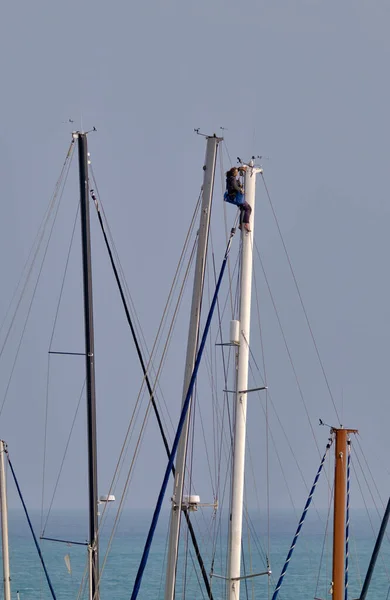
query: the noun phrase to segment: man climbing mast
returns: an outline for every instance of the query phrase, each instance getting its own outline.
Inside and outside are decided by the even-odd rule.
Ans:
[[[224,200],[237,206],[240,208],[240,223],[239,228],[241,229],[243,224],[245,230],[249,232],[250,228],[249,222],[252,209],[250,205],[245,201],[244,192],[244,188],[238,176],[244,174],[247,168],[246,166],[241,166],[238,168],[233,166],[226,174],[226,190],[224,196]]]

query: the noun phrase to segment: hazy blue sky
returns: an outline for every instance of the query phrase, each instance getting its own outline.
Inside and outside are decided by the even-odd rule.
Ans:
[[[210,134],[222,126],[230,156],[266,155],[265,174],[335,399],[346,425],[361,429],[362,444],[385,497],[388,492],[388,385],[390,325],[389,243],[390,217],[388,190],[390,86],[388,76],[390,52],[388,3],[383,1],[232,1],[199,0],[195,2],[47,2],[11,1],[3,7],[0,31],[2,81],[0,143],[2,217],[0,223],[1,281],[0,318],[5,312],[63,162],[72,127],[66,119],[75,119],[75,127],[97,127],[98,133],[89,137],[92,160],[106,210],[148,344],[152,344],[177,259],[202,178],[204,142],[192,132],[195,126]],[[72,175],[73,194],[66,196],[63,225],[58,227],[0,424],[30,505],[40,506],[43,421],[46,386],[47,349],[74,211],[78,190]],[[99,424],[101,467],[100,492],[106,491],[141,376],[137,365],[103,247],[94,222]],[[310,340],[260,180],[257,210],[257,239],[303,385],[311,417],[334,423],[335,415]],[[318,459],[297,392],[287,360],[268,306],[265,311],[265,335],[270,344],[268,359],[274,400],[289,432],[310,482]],[[71,358],[54,365],[53,381],[60,379],[57,404],[50,416],[51,486],[61,452],[55,446],[63,447],[82,380],[82,362]],[[72,253],[73,276],[65,287],[66,309],[61,313],[55,349],[79,351],[83,344],[77,246]],[[128,496],[130,506],[153,505],[164,462],[158,435],[152,425],[135,479],[137,494]],[[67,461],[57,504],[79,505],[84,496],[83,419],[78,420],[72,452],[75,473]],[[180,402],[182,358],[187,325],[184,319],[163,380],[175,416]],[[11,360],[5,357],[1,369],[0,391],[4,394]],[[222,255],[222,234],[216,234],[216,254]],[[290,482],[301,502],[300,481]],[[323,429],[317,433],[321,449],[327,438]],[[220,207],[221,189],[218,175],[217,200]]]

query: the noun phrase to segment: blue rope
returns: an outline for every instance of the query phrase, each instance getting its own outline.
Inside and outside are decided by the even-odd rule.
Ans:
[[[165,494],[175,457],[179,441],[189,406],[206,341],[217,299],[223,276],[225,270],[233,236],[235,230],[232,230],[230,235],[216,287],[205,326],[188,389],[183,405],[181,414],[171,452],[160,491],[147,538],[131,596],[131,600],[136,600],[140,587],[150,550]]]
[[[301,517],[300,521],[291,545],[283,568],[276,587],[271,600],[275,600],[277,597],[285,575],[290,561],[299,535],[309,507],[311,503],[314,492],[317,484],[329,449],[331,445],[331,442],[328,442],[325,452],[319,467],[314,481],[308,498]]]
[[[56,600],[56,596],[46,567],[41,551],[40,547],[35,534],[33,528],[21,491],[11,462],[7,451],[7,457],[10,468],[15,482],[18,493],[23,506],[24,511],[29,525],[39,557],[42,564],[43,568],[46,578],[53,600]]]
[[[351,451],[350,440],[348,440],[348,448],[347,471],[347,495],[346,518],[346,535],[345,558],[345,600],[348,600],[348,587],[349,553],[349,527],[350,497],[350,471]]]

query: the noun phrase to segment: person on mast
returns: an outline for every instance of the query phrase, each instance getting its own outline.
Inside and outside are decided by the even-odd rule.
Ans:
[[[245,165],[240,167],[232,167],[226,174],[226,190],[224,196],[224,200],[237,206],[240,208],[240,222],[239,229],[243,226],[246,231],[250,231],[249,221],[252,210],[251,206],[245,201],[244,193],[244,189],[238,176],[246,171]]]

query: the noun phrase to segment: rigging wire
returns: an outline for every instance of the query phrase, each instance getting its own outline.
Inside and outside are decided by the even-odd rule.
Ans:
[[[360,436],[355,436],[356,441],[363,458],[365,466],[365,471],[367,470],[370,475],[372,483],[375,489],[383,508],[385,508],[385,504],[381,496],[379,489],[368,462],[360,442],[359,437]]]
[[[205,364],[209,379],[211,392],[211,406],[213,407],[215,403],[218,387],[216,364],[216,348],[213,342],[213,323],[210,330],[209,344],[209,348],[206,352],[205,357]],[[213,409],[211,412],[212,417],[213,445],[212,449],[213,467],[212,468],[208,450],[208,446],[206,443],[204,425],[202,414],[198,403],[199,416],[201,424],[209,471],[214,500],[216,497],[216,492],[215,485],[217,468],[216,457],[216,438],[215,434],[217,430],[217,426],[215,420],[215,413]],[[211,254],[207,258],[207,286],[208,300],[210,303],[211,289],[211,284],[214,274],[214,248],[212,232],[210,229],[210,240]],[[214,473],[214,483],[213,478],[212,469]],[[215,280],[214,285],[215,288]]]
[[[67,441],[64,451],[59,470],[53,492],[46,518],[42,530],[41,537],[45,536],[45,529],[46,529],[51,512],[55,497],[64,465],[66,457],[69,447],[76,420],[84,393],[86,382],[85,378],[81,390],[75,412],[72,422]]]
[[[164,573],[166,569],[167,556],[168,552],[169,534],[172,518],[172,512],[170,512],[169,517],[169,522],[168,527],[166,533],[164,549],[164,557],[162,562],[162,566],[160,580],[159,591],[156,598],[160,598],[163,585]]]
[[[351,442],[350,438],[347,442],[347,450],[348,454],[347,461],[347,477],[346,512],[345,537],[345,600],[348,600],[349,573],[349,563],[350,523],[350,477],[351,455]]]
[[[173,280],[160,322],[159,326],[151,352],[148,352],[145,339],[143,333],[127,283],[116,247],[110,229],[101,198],[98,191],[98,187],[91,164],[90,168],[93,182],[97,193],[98,201],[98,205],[95,204],[96,208],[101,208],[101,212],[104,218],[105,228],[107,230],[110,241],[110,246],[113,250],[115,257],[115,263],[118,267],[124,287],[127,293],[127,302],[131,307],[141,336],[145,347],[144,353],[149,356],[147,371],[152,371],[155,376],[155,385],[159,387],[159,381],[154,369],[152,358],[157,352],[169,311],[172,305],[175,291],[178,284],[180,274],[184,263],[184,259],[188,249],[191,235],[195,226],[196,217],[200,208],[202,189],[200,191],[183,246]],[[162,398],[169,418],[170,418],[169,411],[162,393]],[[170,419],[170,423],[173,430],[173,424]]]
[[[270,392],[268,392],[268,396],[270,404],[273,410],[282,431],[291,454],[294,459],[302,480],[304,484],[307,491],[309,491],[309,488],[304,476],[302,469],[291,445],[291,443],[277,411]],[[259,367],[256,361],[251,348],[249,347],[250,356],[257,370],[260,375],[262,383],[264,384],[264,379],[262,375]],[[276,445],[273,438],[271,429],[270,431],[271,439],[273,440],[273,444],[277,453]],[[317,510],[317,515],[321,521],[321,517]],[[328,477],[325,473],[326,480],[327,478],[329,483]],[[250,365],[250,369],[252,373],[252,368]],[[293,508],[295,504],[292,502]]]
[[[219,155],[220,164],[221,184],[221,189],[223,190],[225,186],[225,173],[223,161],[223,152],[220,152]],[[233,316],[233,299],[231,293],[231,283],[232,279],[231,270],[230,259],[229,257],[228,266],[228,276],[230,295],[231,313]],[[227,210],[226,203],[222,199],[223,205],[224,220],[225,232],[225,239],[228,240],[229,232],[228,228],[227,215]],[[224,140],[223,145],[227,148],[225,141]]]
[[[283,340],[286,350],[291,366],[297,386],[309,424],[312,435],[319,455],[321,455],[321,453],[312,422],[307,405],[296,369],[283,327],[281,321],[274,297],[272,293],[270,285],[260,253],[257,245],[255,244],[256,252],[260,263],[264,278],[277,320]]]
[[[331,507],[332,505],[334,488],[332,486],[331,493],[328,499],[328,506],[326,523],[325,527],[324,538],[320,558],[316,586],[314,597],[317,597],[318,593],[319,584],[320,584],[321,569],[323,561],[323,557],[325,552],[325,548],[328,537],[329,524],[330,518]],[[327,575],[325,579],[328,579]],[[326,566],[327,568],[327,563]]]
[[[144,416],[133,457],[127,475],[116,516],[114,522],[104,558],[100,572],[101,579],[106,564],[114,535],[117,527],[127,493],[136,459],[141,441],[150,412],[151,403],[149,402]],[[124,463],[127,448],[129,443],[134,420],[136,419],[135,412],[138,408],[138,413],[140,409],[138,406],[142,391],[144,382],[143,381],[137,398],[136,403],[125,437],[112,481],[110,487],[109,493],[112,493],[115,480],[118,476],[120,468],[120,463]],[[164,350],[157,373],[157,378],[163,366],[164,358],[169,345],[169,341],[173,331],[174,324],[179,308],[190,268],[195,251],[195,243],[191,254],[191,258],[186,271],[184,281],[181,287],[179,298],[177,302],[174,315],[171,324]]]
[[[66,277],[70,258],[71,250],[73,243],[76,225],[79,212],[79,205],[78,203],[72,232],[65,264],[64,273],[61,285],[54,321],[49,346],[47,369],[46,394],[45,413],[44,438],[43,451],[42,483],[41,510],[41,531],[43,531],[43,522],[44,500],[45,485],[46,465],[47,436],[48,416],[49,392],[50,366],[50,351],[52,347],[52,343],[56,327],[62,296]],[[54,500],[54,494],[52,500]],[[68,441],[69,444],[70,437]],[[65,454],[63,459],[65,459]]]
[[[154,396],[154,392],[150,384],[146,368],[137,339],[126,302],[121,284],[107,237],[104,226],[97,199],[92,189],[91,192],[96,207],[100,224],[110,258],[114,273],[125,310],[128,322],[129,323],[138,354],[151,401],[157,418],[160,431],[168,457],[169,457],[170,451],[163,427],[155,401]],[[196,539],[194,531],[187,511],[184,511],[185,516],[195,550],[209,597],[211,593],[207,575]],[[198,200],[198,205],[201,197],[201,193],[200,192]]]
[[[149,357],[148,371],[152,371],[155,376],[155,372],[152,357],[158,352],[162,338],[162,332],[166,324],[168,314],[171,309],[174,297],[174,293],[176,292],[184,262],[185,257],[189,248],[190,238],[193,232],[201,203],[202,187],[200,191],[183,246],[169,294],[155,339],[155,342],[149,355],[146,341],[143,332],[134,303],[132,299],[123,268],[120,261],[119,255],[116,249],[114,239],[111,233],[110,229],[96,181],[91,164],[91,172],[97,195],[103,216],[111,247],[115,256],[115,261],[121,276],[121,280],[124,285],[127,295],[128,302],[131,307],[144,348],[144,354]],[[174,429],[173,423],[170,417],[170,413],[157,377],[156,378],[156,385],[159,389],[162,400],[170,422],[172,432]],[[164,414],[162,416],[165,422]]]
[[[271,209],[284,250],[290,270],[297,292],[305,318],[316,353],[324,378],[338,421],[340,424],[340,419],[336,404],[333,396],[323,362],[320,355],[319,350],[308,315],[297,280],[287,248],[286,244],[283,237],[279,223],[263,173],[261,173],[264,185]]]
[[[149,414],[151,403],[149,402],[138,439],[136,449],[128,473],[117,514],[112,531],[101,571],[101,577],[108,557],[109,551],[118,521],[120,515],[122,510],[124,499],[126,495],[132,472],[135,463],[135,459],[139,450],[139,446],[146,424]],[[166,354],[173,331],[173,328],[183,295],[185,284],[187,280],[190,268],[195,252],[195,243],[191,252],[191,256],[185,274],[183,283],[181,287],[180,294],[176,306],[174,314],[168,334],[167,340],[165,344],[163,354],[157,372],[157,378],[158,378],[164,363]],[[131,420],[128,430],[127,437],[131,429],[132,422]],[[125,437],[125,441],[123,445],[123,450],[127,443]]]
[[[368,509],[367,503],[364,495],[363,492],[360,481],[357,475],[356,467],[355,467],[353,463],[353,469],[355,476],[363,502],[366,512],[371,528],[372,532],[375,538],[375,530],[370,513]],[[390,580],[390,574],[383,556],[381,556],[382,561],[388,580],[389,582]],[[358,458],[357,454],[355,454],[358,463],[361,470],[362,470],[362,468]],[[363,478],[364,476],[364,471],[363,473]]]
[[[376,501],[373,494],[371,486],[368,481],[365,470],[362,465],[360,461],[359,457],[357,453],[355,453],[355,456],[358,463],[361,471],[368,490],[372,500],[379,519],[381,518],[381,515]],[[361,449],[360,446],[359,449]]]
[[[65,173],[65,178],[61,192],[59,196],[59,201],[56,207],[53,220],[44,251],[42,260],[40,265],[29,305],[17,348],[14,358],[11,370],[0,409],[0,416],[1,416],[8,394],[13,375],[25,333],[35,297],[36,291],[38,286],[45,261],[51,239],[58,214],[65,186],[69,172],[71,163],[70,160],[67,164],[67,170]],[[4,349],[19,307],[22,300],[25,287],[24,285],[23,291],[16,308],[2,348],[0,352],[0,358]],[[34,260],[35,262],[36,255],[35,254]],[[58,194],[54,197],[57,198]],[[32,271],[33,264],[31,268]]]
[[[176,281],[179,273],[181,269],[181,265],[189,239],[189,232],[183,249],[175,275],[175,276],[168,298],[167,302],[165,306],[163,316],[161,320],[160,326],[156,337],[151,356],[153,355],[160,332],[161,332],[162,324],[166,317],[168,308],[172,300],[173,291],[176,285]],[[172,334],[173,328],[173,324],[176,318],[180,302],[184,289],[185,282],[187,278],[189,270],[192,260],[194,253],[195,243],[192,248],[190,260],[187,268],[183,284],[180,291],[179,296],[179,300],[176,306],[173,319],[170,328],[168,335],[168,341]],[[159,368],[157,373],[161,372],[163,358],[168,346],[168,342],[167,342],[161,359]],[[158,378],[156,376],[155,385],[157,385]],[[141,387],[140,394],[144,384],[144,380]],[[149,358],[148,370],[151,363]],[[192,230],[193,220],[191,224],[191,228]]]
[[[8,453],[7,448],[5,451],[10,469],[16,486],[19,497],[21,501],[26,518],[34,541],[46,578],[53,600],[56,600],[56,596],[44,561],[37,538],[36,537],[28,512],[15,472]]]
[[[378,534],[376,539],[375,544],[365,578],[360,597],[361,600],[365,600],[369,587],[374,570],[378,555],[379,554],[383,539],[387,527],[390,514],[390,499],[389,499],[383,516]]]
[[[218,539],[222,545],[222,509],[225,500],[227,484],[229,480],[228,472],[226,473],[224,483],[221,490],[221,476],[222,452],[224,447],[223,440],[225,428],[224,426],[226,414],[227,416],[229,434],[227,463],[232,462],[232,420],[230,412],[228,393],[225,390],[223,403],[222,416],[220,413],[217,402],[215,402],[213,413],[216,413],[215,422],[221,423],[219,441],[218,446],[220,449],[218,456],[216,453],[218,468],[216,482],[216,497],[219,500],[221,508],[218,521],[215,519],[214,541],[211,559],[211,571],[210,578],[212,578],[214,568]],[[226,361],[222,333],[222,317],[219,297],[217,303],[218,327],[216,341],[218,340],[221,348],[221,353],[223,372],[224,389],[228,390],[228,371],[232,352],[229,346],[227,361]],[[213,262],[213,267],[214,283],[216,284],[217,277],[214,252],[212,253]],[[231,299],[232,311],[233,309],[233,303],[231,294],[232,282],[232,275],[229,270],[229,294]],[[237,261],[233,272],[234,273],[237,266]],[[228,266],[231,264],[229,258]]]
[[[254,281],[255,297],[257,313],[258,318],[260,343],[262,358],[262,363],[264,376],[265,396],[265,418],[266,440],[266,477],[267,487],[266,491],[267,499],[267,547],[268,561],[270,561],[271,552],[270,551],[270,485],[269,442],[269,408],[268,385],[263,336],[262,323],[259,301],[259,295],[257,285],[256,272],[254,269]],[[268,597],[270,600],[271,588],[271,582],[269,577],[268,579]],[[266,568],[270,569],[270,564],[268,564]]]
[[[333,438],[330,438],[326,447],[325,452],[319,467],[307,500],[297,529],[294,537],[283,568],[276,587],[273,595],[271,600],[276,600],[278,594],[281,586],[289,564],[293,552],[299,535],[301,530],[309,507],[311,503],[314,492],[329,450],[333,442]]]
[[[11,331],[19,308],[32,273],[36,258],[39,252],[44,235],[60,191],[64,176],[66,181],[73,155],[74,145],[74,140],[72,139],[63,165],[53,193],[47,208],[35,239],[32,245],[20,278],[8,308],[0,331],[2,330],[11,306],[29,263],[29,259],[32,253],[33,257],[22,289],[2,346],[0,350],[0,358],[2,355]],[[33,250],[36,244],[35,252]]]
[[[226,266],[234,231],[232,230],[230,239],[227,245],[217,284],[209,312],[204,329],[187,393],[182,409],[178,427],[172,447],[171,453],[165,473],[163,482],[157,502],[151,526],[148,535],[140,565],[134,585],[131,600],[136,600],[139,590],[154,534],[170,474],[175,457],[181,433],[185,420],[197,375],[208,334],[212,317],[214,312],[219,291]]]
[[[78,591],[76,600],[80,600],[83,595],[84,594],[85,594],[88,578],[89,564],[89,562],[87,558],[86,563]]]
[[[201,567],[202,572],[205,582],[207,589],[208,583],[207,574],[204,569],[198,548],[194,536],[195,535],[193,531],[192,526],[189,520],[189,515],[185,512],[186,519],[189,527],[192,539],[194,543],[195,550]],[[94,197],[96,207],[98,210],[99,218],[103,231],[104,235],[104,230],[97,201]],[[110,254],[111,261],[113,265],[112,253]],[[105,236],[106,243],[108,248],[107,240],[107,236]],[[124,301],[123,294],[121,293],[123,303]],[[119,286],[118,277],[116,274],[117,281]],[[167,452],[169,456],[169,449],[168,447]],[[149,390],[149,394],[151,395],[151,390]],[[208,593],[210,594],[210,589],[208,589]],[[199,197],[198,201],[200,199],[200,195]],[[153,402],[153,396],[152,399]],[[133,334],[134,336],[134,331]]]

